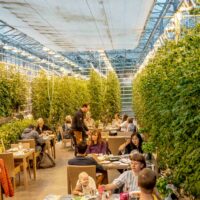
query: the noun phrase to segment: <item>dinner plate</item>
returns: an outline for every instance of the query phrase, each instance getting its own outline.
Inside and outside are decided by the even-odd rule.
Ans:
[[[17,152],[18,150],[18,148],[12,148],[6,151],[10,152]]]
[[[102,161],[101,164],[107,164],[111,162],[106,160],[104,161]]]
[[[105,157],[103,156],[99,156],[96,158],[100,161],[106,160],[105,159]]]
[[[121,162],[119,161],[115,161],[111,163],[115,164],[121,164]]]

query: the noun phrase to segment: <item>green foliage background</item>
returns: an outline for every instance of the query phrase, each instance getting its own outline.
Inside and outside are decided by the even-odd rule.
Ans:
[[[101,77],[99,73],[98,74],[95,70],[91,70],[90,73],[90,77],[88,86],[90,97],[90,105],[92,117],[93,118],[96,120],[99,120],[103,114],[104,107],[103,104],[104,100],[105,86],[105,78]]]
[[[107,75],[106,87],[105,92],[104,106],[103,106],[105,113],[110,122],[113,118],[115,113],[119,113],[121,110],[121,99],[120,88],[120,84],[117,75],[114,71],[110,71]]]
[[[133,97],[134,111],[138,120],[138,124],[149,131],[150,140],[154,142],[158,148],[159,156],[159,163],[161,168],[170,168],[172,172],[172,176],[174,183],[196,197],[200,196],[200,125],[200,25],[192,30],[189,30],[180,40],[176,45],[173,41],[165,43],[167,44],[159,49],[156,55],[137,77],[135,79],[133,85]]]
[[[27,102],[27,96],[28,92],[27,87],[27,81],[25,77],[21,74],[15,71],[15,69],[9,68],[7,71],[4,63],[0,63],[0,116],[4,117],[7,116],[11,115],[12,112],[14,112],[18,111],[19,107]]]
[[[24,129],[28,127],[28,125],[32,124],[35,125],[35,121],[33,120],[27,119],[23,119],[25,120],[21,120],[13,121],[9,123],[5,124],[1,126],[0,127],[0,139],[2,139],[6,148],[10,147],[10,144],[15,143],[18,141]]]
[[[49,78],[46,73],[42,72],[35,78],[32,83],[32,98],[33,114],[35,118],[44,117],[42,118],[48,119],[48,122],[51,123],[63,122],[65,116],[71,114],[69,115],[73,115],[76,110],[84,103],[89,102],[89,94],[87,85],[89,81],[77,79],[72,77],[60,77],[54,76]]]

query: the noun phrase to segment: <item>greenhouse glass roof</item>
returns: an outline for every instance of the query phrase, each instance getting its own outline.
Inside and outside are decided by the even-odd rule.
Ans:
[[[41,59],[47,58],[61,67],[64,66],[70,68],[74,71],[83,75],[87,75],[91,67],[99,69],[104,75],[110,67],[118,72],[128,69],[134,73],[147,54],[152,48],[154,43],[162,32],[169,19],[164,16],[171,16],[175,12],[182,1],[180,0],[61,0],[57,1],[53,0],[6,0],[0,2],[0,38],[3,43],[9,44],[27,51]],[[62,58],[50,56],[44,49],[45,47],[59,54]]]

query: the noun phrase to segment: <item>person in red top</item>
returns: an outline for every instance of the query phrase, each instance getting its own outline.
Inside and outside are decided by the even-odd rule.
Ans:
[[[6,197],[10,196],[9,197],[15,196],[14,195],[14,191],[11,181],[9,177],[8,172],[4,164],[4,160],[2,159],[0,159],[0,181],[1,185]]]

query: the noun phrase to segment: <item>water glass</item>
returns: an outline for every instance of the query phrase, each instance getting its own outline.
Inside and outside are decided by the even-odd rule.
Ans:
[[[21,152],[23,148],[23,144],[20,142],[18,145],[19,152],[20,150]]]

